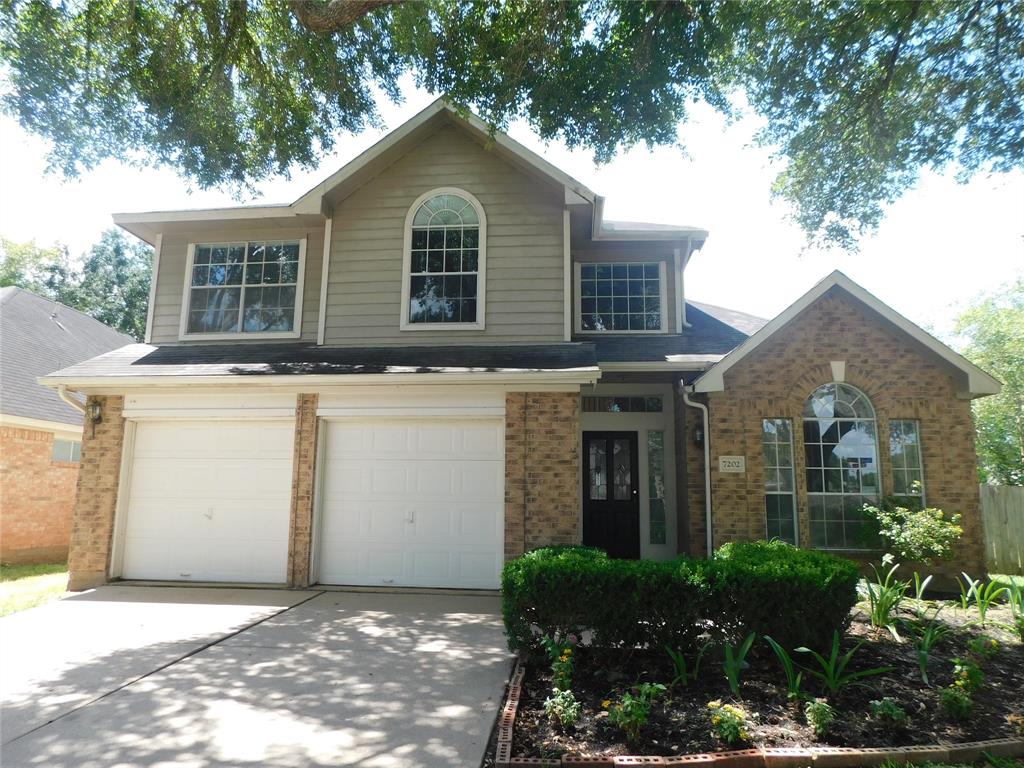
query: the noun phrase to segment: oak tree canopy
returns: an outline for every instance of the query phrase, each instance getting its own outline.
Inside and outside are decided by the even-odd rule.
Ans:
[[[70,176],[110,159],[173,167],[198,185],[243,189],[262,179],[298,167],[313,167],[340,134],[378,124],[374,94],[400,100],[399,79],[410,73],[419,86],[472,109],[498,129],[521,117],[542,137],[589,149],[600,162],[635,144],[684,145],[688,106],[698,99],[732,115],[739,93],[767,125],[758,138],[786,160],[774,188],[812,240],[854,247],[860,235],[878,225],[885,205],[912,185],[922,169],[955,167],[961,177],[1024,166],[1024,4],[1018,0],[679,0],[659,2],[600,0],[0,0],[0,57],[8,81],[1,103],[26,129],[50,140],[52,166]]]

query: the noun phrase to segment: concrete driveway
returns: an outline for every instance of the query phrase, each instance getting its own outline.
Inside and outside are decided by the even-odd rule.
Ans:
[[[7,768],[18,766],[348,766],[479,766],[494,721],[512,660],[503,640],[498,597],[198,588],[110,586],[0,619],[0,762]]]

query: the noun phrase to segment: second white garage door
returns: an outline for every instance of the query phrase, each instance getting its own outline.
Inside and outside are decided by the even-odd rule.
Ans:
[[[473,588],[498,588],[503,557],[504,483],[504,436],[502,419],[374,419],[329,421],[325,425],[319,567],[319,581],[323,584]]]
[[[138,579],[283,583],[286,579],[294,427],[292,421],[179,421],[141,422],[136,423],[124,524],[122,576]]]

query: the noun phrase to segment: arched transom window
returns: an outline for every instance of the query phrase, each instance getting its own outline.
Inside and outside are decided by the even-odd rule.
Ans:
[[[806,474],[811,542],[814,547],[833,549],[869,549],[875,545],[861,509],[865,503],[877,503],[880,494],[876,422],[874,408],[864,393],[846,383],[830,383],[817,388],[806,401],[803,414]]]
[[[486,226],[482,207],[472,196],[460,190],[436,190],[417,201],[410,210],[407,226],[407,246],[402,327],[412,330],[432,323],[472,328],[483,328],[484,231]]]

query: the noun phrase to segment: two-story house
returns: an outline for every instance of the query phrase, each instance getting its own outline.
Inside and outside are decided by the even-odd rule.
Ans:
[[[700,555],[731,539],[778,537],[805,546],[863,555],[862,504],[890,494],[912,495],[964,516],[966,532],[955,567],[979,571],[983,564],[970,399],[999,391],[998,382],[836,272],[772,321],[686,301],[686,266],[709,234],[700,228],[605,221],[601,197],[516,142],[438,101],[290,205],[116,215],[116,223],[155,246],[155,272],[145,342],[45,376],[44,383],[87,395],[93,413],[85,435],[70,561],[72,589],[115,579],[471,588],[496,588],[504,560],[542,544],[584,542],[622,557],[671,558],[683,553]]]

